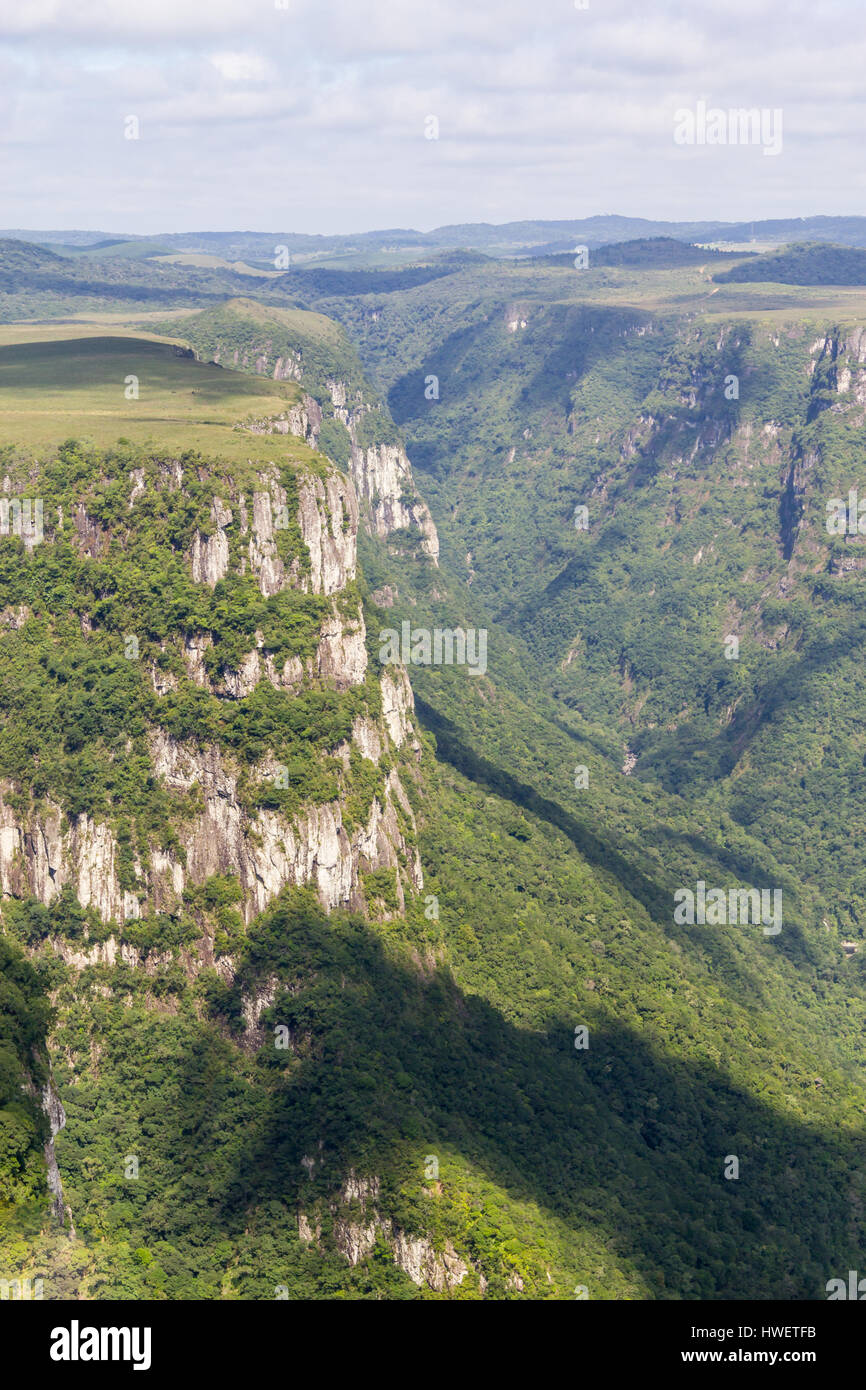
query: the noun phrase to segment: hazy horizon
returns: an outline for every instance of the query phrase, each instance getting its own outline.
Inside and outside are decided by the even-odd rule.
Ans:
[[[376,226],[343,228],[328,232],[302,230],[297,228],[268,226],[256,227],[238,224],[221,227],[199,225],[193,226],[162,226],[143,231],[137,227],[77,226],[1,227],[0,236],[34,234],[45,237],[60,233],[82,236],[150,239],[155,236],[224,235],[230,234],[260,236],[278,235],[287,236],[320,237],[324,240],[342,237],[369,237],[388,234],[414,234],[425,236],[452,229],[478,227],[502,228],[524,224],[551,225],[606,219],[618,219],[679,227],[694,224],[737,227],[750,223],[756,225],[776,221],[808,221],[820,218],[831,220],[866,218],[865,213],[819,212],[804,214],[793,213],[783,218],[772,216],[742,217],[649,218],[637,213],[588,213],[581,217],[569,218],[550,218],[542,216],[530,216],[493,222],[483,219],[472,221],[466,219],[429,226]]]

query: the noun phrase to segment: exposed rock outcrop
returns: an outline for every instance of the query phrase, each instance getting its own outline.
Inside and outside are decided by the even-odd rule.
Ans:
[[[75,1237],[75,1231],[70,1210],[64,1199],[63,1187],[54,1147],[54,1138],[66,1124],[66,1115],[53,1081],[50,1077],[42,1093],[42,1108],[48,1120],[50,1129],[50,1137],[44,1147],[47,1176],[47,1184],[52,1197],[52,1210],[55,1217],[61,1222],[68,1222],[70,1240]]]
[[[193,537],[192,558],[192,577],[197,582],[207,583],[211,588],[228,574],[229,558],[229,544],[227,529],[233,518],[232,512],[220,498],[215,498],[211,509],[211,513],[215,529],[210,536],[204,538],[198,530]]]
[[[42,811],[33,810],[27,818],[21,817],[13,789],[6,783],[0,785],[0,892],[5,896],[23,897],[31,895],[47,905],[66,884],[71,886],[83,907],[93,907],[104,921],[139,917],[139,903],[136,895],[121,890],[117,874],[117,844],[109,828],[84,814],[68,824],[60,808],[48,801]]]
[[[356,576],[356,541],[359,518],[359,507],[355,490],[343,475],[332,471],[324,482],[317,478],[306,478],[300,486],[298,516],[303,539],[310,556],[310,587],[312,592],[330,595],[343,589]]]
[[[380,1197],[380,1185],[377,1177],[359,1177],[351,1170],[336,1200],[329,1204],[332,1217],[332,1236],[336,1248],[351,1265],[356,1265],[371,1253],[380,1237],[389,1248],[395,1263],[419,1287],[424,1285],[438,1292],[445,1292],[460,1286],[470,1271],[470,1266],[447,1239],[438,1249],[430,1236],[410,1235],[380,1213],[376,1205]],[[321,1241],[321,1222],[302,1211],[298,1217],[299,1236],[306,1244]]]
[[[195,794],[175,825],[180,851],[152,845],[145,863],[136,862],[134,891],[121,879],[119,846],[111,826],[87,815],[66,818],[60,805],[46,799],[22,813],[20,792],[9,783],[0,785],[0,891],[5,896],[33,896],[46,906],[68,885],[84,908],[92,908],[103,922],[122,922],[152,912],[177,910],[185,887],[218,874],[236,874],[242,887],[242,915],[248,923],[287,885],[314,884],[325,908],[364,907],[363,875],[379,869],[394,870],[400,908],[405,888],[421,889],[422,879],[418,854],[406,841],[399,825],[412,824],[411,810],[396,770],[390,769],[362,824],[346,822],[340,798],[304,806],[292,816],[264,808],[253,814],[239,786],[241,768],[216,746],[177,740],[157,724],[148,735],[153,775],[172,792]],[[276,466],[258,473],[259,486],[250,494],[215,496],[210,507],[208,535],[196,530],[189,555],[192,580],[214,588],[234,567],[253,571],[266,598],[289,586],[329,600],[313,655],[276,658],[257,631],[254,646],[233,669],[215,664],[212,633],[188,632],[178,650],[190,681],[222,699],[243,700],[264,680],[291,697],[306,683],[321,681],[339,691],[362,685],[367,675],[366,633],[359,601],[343,592],[355,577],[359,506],[351,479],[335,470],[297,474],[296,507]],[[411,733],[412,694],[404,671],[396,669],[382,673],[382,717],[357,716],[352,738],[363,756],[377,764],[387,749],[399,750]],[[279,553],[278,532],[295,526],[310,558],[306,566]],[[151,663],[148,675],[156,695],[167,696],[178,687],[178,676]],[[98,551],[102,543],[79,508],[76,527],[77,537]],[[8,608],[3,619],[18,626],[27,614]],[[347,746],[340,756],[343,780],[350,777]],[[171,487],[184,483],[175,469],[164,481]],[[246,775],[267,777],[266,761]],[[107,964],[116,949],[100,943]]]
[[[439,543],[437,531],[428,508],[416,494],[410,463],[404,450],[396,445],[380,444],[365,448],[353,444],[351,456],[351,472],[359,497],[367,503],[373,529],[382,539],[399,530],[417,530],[421,536],[420,550],[438,565]]]
[[[362,444],[359,426],[374,410],[359,391],[353,391],[342,381],[329,379],[327,383],[335,418],[345,425],[351,441],[349,471],[365,512],[368,530],[384,539],[399,530],[417,531],[421,536],[420,551],[438,565],[439,543],[437,531],[428,507],[418,496],[410,462],[402,446],[386,443]],[[270,423],[270,428],[295,434],[318,450],[323,412],[309,396],[305,396],[302,405],[289,410],[278,420]],[[268,422],[257,422],[255,428],[263,433],[269,426]]]
[[[328,595],[341,591],[356,575],[356,544],[359,510],[357,497],[350,481],[334,468],[324,479],[311,474],[300,474],[298,481],[299,496],[296,519],[310,559],[306,571],[296,556],[288,565],[279,552],[278,533],[289,529],[292,518],[288,495],[275,467],[259,473],[260,488],[249,499],[241,493],[236,501],[238,535],[246,542],[241,555],[240,572],[249,566],[266,598],[290,586],[312,593]],[[197,530],[193,537],[190,557],[192,580],[213,587],[229,573],[231,558],[230,532],[236,515],[223,499],[216,497],[210,509],[211,531],[206,535]]]
[[[325,908],[363,905],[360,875],[373,869],[402,867],[409,883],[418,890],[424,883],[417,853],[407,845],[400,829],[396,806],[406,815],[407,801],[396,772],[390,773],[381,800],[375,797],[365,824],[347,830],[339,801],[309,807],[289,821],[272,810],[262,810],[250,817],[237,798],[237,777],[215,747],[193,752],[160,731],[153,736],[152,753],[155,772],[172,788],[185,791],[197,786],[204,801],[201,815],[178,829],[186,864],[171,856],[158,867],[151,861],[149,893],[158,908],[168,908],[186,882],[200,883],[214,874],[236,873],[243,890],[243,916],[248,923],[286,886],[313,883]]]
[[[137,919],[146,911],[175,911],[186,884],[200,883],[215,874],[236,874],[243,890],[242,913],[248,923],[286,886],[312,883],[327,910],[343,906],[363,908],[362,874],[381,868],[397,870],[398,893],[402,908],[403,882],[419,892],[424,882],[417,851],[404,840],[397,808],[411,822],[412,813],[397,772],[391,769],[363,824],[346,827],[340,801],[309,806],[290,819],[268,809],[250,815],[238,794],[238,776],[215,746],[199,749],[179,743],[162,730],[154,730],[150,741],[154,774],[175,791],[199,790],[202,811],[176,826],[182,854],[153,849],[148,864],[140,865],[135,893],[122,890],[118,878],[118,844],[109,826],[83,815],[65,826],[61,808],[33,809],[25,822],[9,802],[10,787],[0,787],[0,888],[4,896],[33,896],[47,906],[68,883],[84,907],[93,907],[103,922]],[[363,747],[381,750],[388,736],[374,725],[362,733]]]

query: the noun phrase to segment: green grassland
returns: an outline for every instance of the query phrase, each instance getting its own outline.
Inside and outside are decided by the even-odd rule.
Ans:
[[[0,345],[0,443],[27,446],[42,453],[66,438],[86,439],[102,446],[122,437],[138,444],[152,443],[169,452],[192,449],[228,460],[311,457],[303,442],[282,436],[257,436],[242,428],[246,422],[280,416],[298,400],[300,393],[296,383],[264,382],[177,354],[174,345],[151,336],[134,336],[121,330],[67,326],[54,329],[4,329]],[[127,399],[127,377],[138,378],[138,399]]]

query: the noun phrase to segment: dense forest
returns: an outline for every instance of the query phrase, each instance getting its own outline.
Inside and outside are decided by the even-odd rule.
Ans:
[[[860,537],[827,533],[827,501],[864,485],[861,327],[777,275],[779,305],[766,307],[769,256],[740,259],[740,284],[709,298],[719,270],[710,252],[643,241],[577,271],[570,263],[443,256],[406,270],[299,271],[267,282],[221,269],[81,257],[59,291],[51,253],[7,246],[10,277],[35,276],[28,317],[78,296],[83,314],[114,280],[150,304],[149,332],[197,355],[159,357],[166,422],[46,442],[46,421],[4,448],[10,494],[42,498],[45,538],[0,534],[0,775],[3,885],[0,987],[0,1276],[44,1279],[46,1298],[151,1299],[397,1298],[816,1299],[862,1250],[866,889],[859,831],[865,824]],[[397,720],[377,637],[402,623],[487,630],[489,670],[411,665],[413,702]],[[264,892],[250,871],[277,820],[283,842],[323,815],[339,817],[341,854],[363,844],[344,894],[325,902],[318,862]],[[239,415],[225,453],[199,445],[225,391],[288,373],[279,424],[309,396],[322,417],[315,443]],[[673,895],[696,884],[780,890],[784,930],[677,923]],[[405,449],[439,532],[440,563],[372,521],[387,457]],[[205,867],[185,847],[204,805],[223,797],[244,833],[244,858]],[[8,326],[0,359],[0,405],[14,411],[32,365]],[[74,336],[51,359],[78,407],[97,392]],[[285,582],[262,583],[262,531],[250,533],[267,491],[288,513],[267,554]],[[357,516],[357,571],[347,561],[349,465],[379,470]],[[51,883],[39,834],[93,865]],[[320,576],[325,537],[346,572],[327,594]],[[187,447],[177,447],[178,399],[198,401]],[[117,913],[93,884],[101,872],[136,909]],[[63,1188],[61,1205],[46,1183],[49,1140]],[[151,864],[170,865],[176,888],[154,890]],[[65,1114],[59,1129],[43,1099],[50,1082]],[[320,500],[342,496],[342,522]]]

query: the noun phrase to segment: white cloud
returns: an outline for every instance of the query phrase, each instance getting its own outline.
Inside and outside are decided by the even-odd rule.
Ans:
[[[0,138],[5,142],[4,219],[10,225],[72,225],[134,230],[250,225],[317,231],[532,216],[566,217],[613,209],[655,217],[746,217],[822,211],[861,211],[860,136],[865,116],[866,19],[859,0],[788,0],[727,0],[723,7],[706,0],[595,0],[582,12],[568,0],[500,0],[494,7],[449,0],[292,0],[284,11],[271,0],[77,0],[0,0]],[[701,98],[718,105],[782,106],[786,144],[779,160],[761,160],[753,150],[686,149],[672,145],[672,112]],[[122,119],[133,112],[141,119],[141,141],[123,141]],[[440,118],[440,140],[423,139],[427,114]]]
[[[212,65],[222,77],[231,82],[265,82],[269,73],[269,64],[259,55],[249,53],[228,52],[211,55],[210,61]]]

